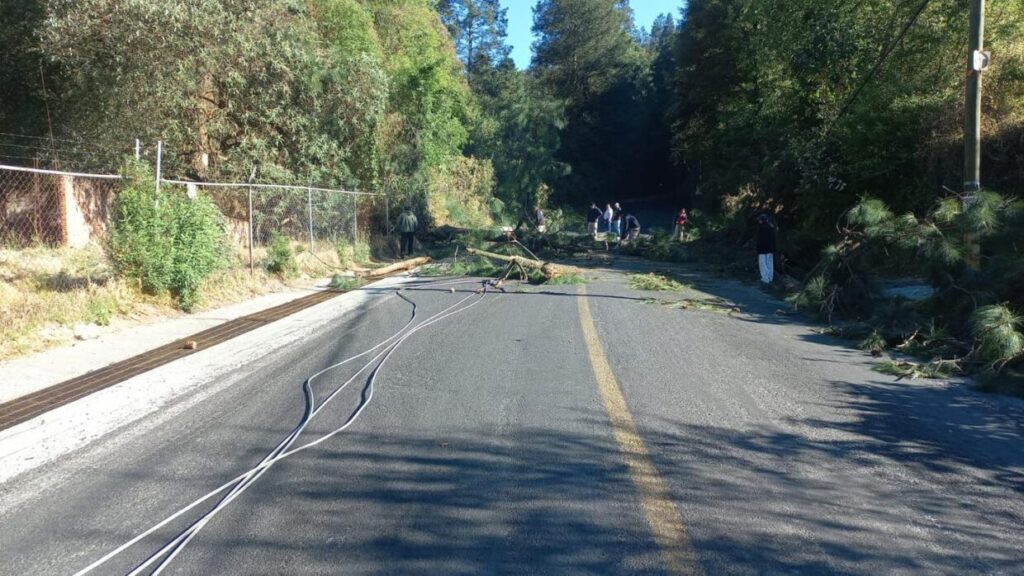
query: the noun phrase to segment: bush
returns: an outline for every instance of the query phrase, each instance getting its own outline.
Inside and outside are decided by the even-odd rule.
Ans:
[[[272,237],[270,246],[268,250],[266,267],[269,272],[285,276],[291,276],[296,274],[298,269],[293,250],[292,249],[290,240],[285,236],[274,233]]]
[[[157,192],[145,166],[140,163],[131,163],[125,169],[125,184],[115,200],[107,248],[115,268],[120,275],[138,280],[145,292],[152,294],[171,293],[184,311],[191,311],[199,301],[199,286],[206,277],[226,264],[226,235],[222,216],[214,204],[203,196],[192,200],[183,194],[166,191]]]
[[[364,265],[370,263],[371,259],[371,250],[369,244],[362,241],[358,241],[353,244],[353,257],[356,262]]]
[[[341,268],[346,269],[352,268],[353,262],[353,251],[348,243],[343,241],[339,241],[335,243],[335,249]]]

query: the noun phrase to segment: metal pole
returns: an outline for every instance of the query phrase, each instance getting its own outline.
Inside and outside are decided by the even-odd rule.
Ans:
[[[353,216],[353,245],[358,241],[358,196],[353,194],[353,205],[354,209]]]
[[[140,139],[136,138],[135,141],[135,159],[140,161],[141,151],[140,145],[141,147]]]
[[[161,171],[162,153],[162,140],[159,140],[157,147],[156,174],[156,192],[159,194],[161,186],[161,181],[162,175]]]
[[[253,254],[254,234],[252,186],[248,186],[248,241],[249,263],[251,277],[254,277],[254,258]],[[250,173],[249,184],[253,182],[255,178],[257,167],[253,166]]]
[[[308,219],[309,235],[310,249],[311,253],[315,252],[314,247],[313,217],[312,206],[312,191],[311,182],[309,182],[309,186],[307,187],[308,205]]]
[[[251,277],[254,277],[254,266],[253,245],[254,241],[253,218],[253,204],[252,189],[251,185],[248,189],[248,249],[250,273]]]
[[[971,5],[968,50],[967,58],[968,62],[965,101],[964,154],[964,208],[968,207],[974,203],[981,188],[980,179],[981,113],[982,72],[975,62],[975,56],[983,50],[985,0],[972,0]],[[976,236],[969,234],[967,240],[967,248],[966,261],[969,267],[975,270],[979,268],[980,250]]]

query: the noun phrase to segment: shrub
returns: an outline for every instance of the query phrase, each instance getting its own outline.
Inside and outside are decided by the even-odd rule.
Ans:
[[[356,262],[360,264],[368,264],[371,259],[371,251],[368,243],[361,241],[356,241],[353,245],[353,257]]]
[[[353,251],[348,243],[339,240],[335,245],[336,252],[340,265],[344,269],[348,269],[352,267],[353,263]]]
[[[184,311],[191,311],[198,302],[200,283],[211,273],[224,266],[227,260],[226,235],[222,216],[214,204],[205,197],[190,199],[183,194],[164,190],[158,193],[143,163],[131,163],[125,167],[125,184],[115,200],[107,249],[115,268],[120,275],[138,280],[143,290],[151,294],[170,292]]]
[[[266,267],[269,272],[285,276],[291,276],[297,273],[298,269],[293,250],[289,239],[285,236],[276,233],[272,235],[271,243],[267,253],[267,260]]]

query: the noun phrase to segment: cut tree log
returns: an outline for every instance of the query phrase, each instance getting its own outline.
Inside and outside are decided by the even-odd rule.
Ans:
[[[363,278],[377,278],[400,271],[412,269],[426,264],[432,261],[430,257],[424,256],[398,262],[383,267],[365,271],[357,272],[357,276]]]
[[[469,247],[467,251],[475,255],[516,265],[529,270],[540,270],[548,280],[562,276],[568,276],[579,273],[578,268],[523,257],[519,256],[498,254]]]

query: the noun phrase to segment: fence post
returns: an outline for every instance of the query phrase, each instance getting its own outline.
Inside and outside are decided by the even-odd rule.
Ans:
[[[353,244],[358,243],[358,195],[353,194],[353,206],[354,210],[353,215]]]
[[[315,254],[314,241],[313,223],[312,200],[312,194],[311,181],[307,184],[308,208],[308,224],[309,232],[310,252]]]
[[[160,171],[160,162],[163,158],[164,154],[164,140],[157,140],[157,194],[160,194],[160,180],[161,176]]]
[[[390,228],[389,205],[390,193],[388,189],[385,192],[385,236],[390,238]]]
[[[254,241],[253,218],[253,205],[252,188],[250,185],[248,188],[248,249],[250,273],[251,277],[254,277],[254,266],[253,245]]]
[[[140,147],[141,143],[140,144],[140,139],[136,138],[135,141],[135,158],[136,160],[140,160],[141,151]]]

